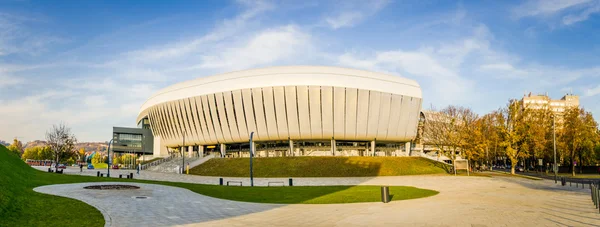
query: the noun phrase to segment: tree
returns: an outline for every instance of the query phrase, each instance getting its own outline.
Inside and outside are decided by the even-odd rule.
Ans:
[[[38,150],[38,154],[37,156],[39,160],[51,160],[53,157],[53,153],[50,147],[48,146],[43,146],[42,148]]]
[[[477,162],[481,164],[486,163],[487,166],[491,165],[489,161],[491,151],[495,153],[499,138],[497,132],[493,114],[487,114],[482,117],[478,118],[473,122],[467,125],[467,132],[463,134],[469,142],[464,147],[465,152],[465,156],[472,162]]]
[[[80,148],[78,154],[77,153],[78,157],[77,160],[81,162],[84,162],[85,160],[84,161],[85,157],[85,148],[81,147],[83,148]]]
[[[428,111],[425,118],[423,133],[424,143],[433,145],[442,153],[450,158],[454,164],[457,154],[469,146],[469,136],[467,136],[471,131],[471,127],[473,123],[478,117],[471,109],[462,107],[449,106],[438,112],[432,111]]]
[[[76,139],[74,135],[71,132],[70,128],[62,123],[58,125],[53,125],[52,129],[46,132],[46,139],[50,148],[51,148],[55,162],[57,164],[66,159],[70,158],[74,155],[76,151],[75,147]],[[55,168],[58,166],[56,165]]]
[[[526,141],[529,127],[527,119],[529,109],[520,107],[517,101],[511,100],[507,106],[496,112],[495,116],[497,121],[500,123],[498,128],[501,140],[500,144],[505,150],[506,155],[511,161],[511,174],[515,174],[515,168],[518,163],[519,159],[526,158],[529,156]]]
[[[21,158],[24,160],[30,159],[33,160],[40,160],[39,157],[39,151],[42,147],[37,146],[35,147],[30,147],[26,148]]]
[[[7,147],[7,149],[17,156],[21,157],[21,156],[24,151],[23,146],[21,142],[15,138],[12,144]]]
[[[527,148],[529,152],[528,156],[533,158],[528,161],[531,163],[536,163],[536,160],[540,158],[549,160],[552,156],[552,134],[553,114],[547,105],[539,105],[535,106],[526,106],[527,111],[524,112],[524,120],[527,127],[525,134],[523,135]]]
[[[561,140],[562,140],[566,149],[566,153],[570,162],[572,175],[575,176],[575,162],[579,161],[581,166],[583,163],[583,155],[587,153],[592,154],[594,149],[594,146],[597,142],[597,131],[598,125],[593,118],[592,114],[579,107],[571,107],[565,111],[563,128],[561,136]],[[585,156],[591,156],[590,154]]]

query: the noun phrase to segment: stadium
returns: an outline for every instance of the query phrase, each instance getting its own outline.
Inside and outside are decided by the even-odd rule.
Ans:
[[[152,151],[154,157],[163,157],[182,150],[191,155],[196,155],[212,153],[224,157],[247,157],[252,145],[257,157],[306,156],[409,156],[410,142],[415,138],[421,109],[422,93],[419,84],[413,80],[397,76],[347,68],[316,66],[283,66],[246,70],[204,77],[172,85],[151,96],[142,106],[137,119],[139,127],[149,128],[154,139]],[[253,131],[253,145],[248,142]]]

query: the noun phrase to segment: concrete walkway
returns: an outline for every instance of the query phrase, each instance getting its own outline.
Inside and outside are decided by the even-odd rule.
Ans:
[[[186,225],[193,226],[600,226],[600,215],[591,202],[589,189],[559,186],[548,180],[533,180],[511,177],[400,176],[396,177],[353,178],[299,178],[294,182],[300,185],[405,185],[441,191],[438,195],[426,198],[392,202],[387,204],[373,203],[314,205],[288,205],[258,204],[229,201],[203,196],[184,189],[164,186],[141,184],[140,195],[150,195],[150,199],[141,201],[133,198],[139,192],[123,191],[100,192],[82,189],[82,186],[95,183],[44,186],[34,190],[46,193],[64,196],[81,200],[96,207],[104,213],[108,213],[113,226],[147,225],[152,226]],[[164,177],[169,180],[199,183],[205,180],[215,184],[215,178],[169,174],[165,176],[143,173],[138,178],[150,178],[158,180]],[[270,179],[256,179],[261,183]]]

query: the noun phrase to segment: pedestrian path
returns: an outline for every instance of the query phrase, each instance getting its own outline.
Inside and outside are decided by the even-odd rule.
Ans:
[[[143,224],[135,223],[136,226],[167,226],[171,225],[194,226],[386,226],[600,226],[600,215],[591,202],[589,189],[559,186],[548,180],[533,180],[515,177],[499,177],[411,176],[359,178],[302,178],[294,179],[295,185],[399,185],[412,186],[440,191],[438,195],[420,199],[397,201],[385,204],[375,203],[310,205],[299,204],[289,205],[260,204],[230,201],[203,196],[184,189],[164,186],[142,184],[141,194],[151,198],[144,201],[133,199],[137,194],[130,192],[96,192],[82,191],[82,184],[46,186],[34,189],[37,191],[79,199],[96,207],[103,212],[110,214],[112,226],[132,226],[131,220],[144,220]],[[137,178],[145,179],[218,184],[218,178],[172,174],[159,174],[142,172]],[[257,182],[261,184],[273,179],[258,178]],[[67,174],[77,174],[68,169]],[[81,174],[93,174],[85,172]]]

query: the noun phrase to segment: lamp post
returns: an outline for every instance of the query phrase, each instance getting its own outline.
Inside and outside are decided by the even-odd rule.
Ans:
[[[185,146],[185,135],[186,131],[184,129],[183,134],[183,140],[181,149],[182,161],[182,165],[181,172],[183,175],[185,168],[185,156],[183,150],[183,149]]]
[[[555,116],[553,116],[553,144],[554,162],[554,166],[553,166],[555,182],[556,183],[558,167],[557,168],[556,153],[556,140],[555,123]]]
[[[111,145],[114,139],[113,137],[109,142],[108,147],[108,162],[107,173],[107,177],[111,178],[110,177],[111,162],[110,149]]]
[[[253,187],[253,152],[254,154],[253,147],[253,136],[254,132],[251,132],[250,137],[249,143],[250,143],[250,175],[251,187]]]

